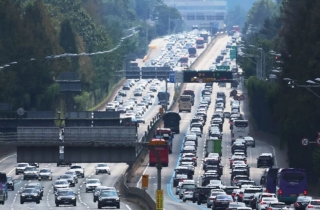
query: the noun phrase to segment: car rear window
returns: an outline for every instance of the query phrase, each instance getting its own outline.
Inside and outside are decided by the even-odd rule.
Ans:
[[[262,189],[246,189],[245,188],[244,193],[255,193],[262,192]]]
[[[313,205],[320,205],[320,201],[311,201],[310,204]]]
[[[310,198],[298,197],[297,201],[300,202],[309,202],[311,200],[311,196]]]
[[[284,204],[270,204],[270,207],[277,208],[284,208],[287,206]]]

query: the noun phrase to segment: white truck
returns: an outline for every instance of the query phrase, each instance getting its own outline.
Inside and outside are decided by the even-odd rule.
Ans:
[[[192,103],[192,99],[190,95],[181,95],[179,101],[179,112],[185,111],[190,112],[191,112]]]

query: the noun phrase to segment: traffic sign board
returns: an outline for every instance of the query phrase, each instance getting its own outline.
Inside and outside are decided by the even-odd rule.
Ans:
[[[158,210],[162,210],[163,208],[163,190],[156,190],[156,209]]]
[[[316,140],[317,145],[320,146],[320,138],[319,136]]]
[[[142,176],[142,188],[147,189],[148,188],[149,180],[149,175],[145,174],[143,175]]]
[[[216,66],[216,69],[219,70],[230,70],[230,66]]]
[[[231,46],[232,51],[233,50],[237,50],[237,46],[236,45],[232,45],[234,46]]]
[[[303,138],[301,141],[301,143],[303,146],[307,146],[309,144],[309,140],[307,138]]]
[[[169,71],[169,82],[171,83],[175,83],[175,71],[171,71],[170,73]]]
[[[239,97],[239,100],[244,100],[245,98],[245,97],[242,93]]]
[[[231,59],[235,59],[236,57],[237,51],[235,49],[231,49],[230,52],[230,57]]]

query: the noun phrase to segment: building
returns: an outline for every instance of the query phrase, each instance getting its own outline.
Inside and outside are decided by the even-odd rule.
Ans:
[[[163,0],[164,3],[171,7],[175,7],[180,13],[187,27],[191,29],[192,25],[198,25],[200,29],[208,29],[217,28],[221,30],[225,28],[225,21],[227,14],[227,0]]]

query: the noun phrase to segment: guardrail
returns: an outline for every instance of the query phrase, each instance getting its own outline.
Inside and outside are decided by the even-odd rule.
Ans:
[[[122,175],[120,179],[119,178],[118,188],[124,196],[128,199],[134,199],[135,201],[139,201],[139,205],[141,205],[146,209],[156,209],[156,204],[154,199],[143,189],[138,188],[134,187],[129,187],[127,184],[127,180],[131,178],[133,174],[143,161],[145,157],[148,153],[148,148],[141,148],[140,152],[137,155],[136,162],[128,169],[126,173]],[[146,142],[151,139],[154,131],[159,125],[161,123],[161,119],[160,115],[156,115],[152,120],[147,130],[144,134],[139,141],[142,142]],[[212,38],[206,49],[200,54],[203,55],[207,50],[211,48],[216,41],[216,38],[221,36],[219,35]],[[168,110],[172,110],[172,109],[177,101],[178,97],[175,97]],[[180,96],[181,92],[183,83],[181,83],[176,95]],[[199,57],[192,63],[191,67],[196,63],[201,56],[197,56]]]

